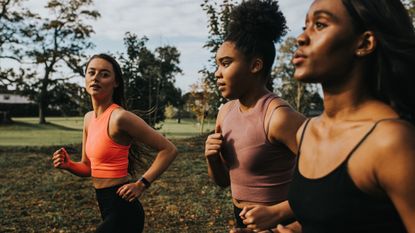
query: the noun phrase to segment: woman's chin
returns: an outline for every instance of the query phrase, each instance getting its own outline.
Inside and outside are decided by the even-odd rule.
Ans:
[[[312,76],[308,75],[305,73],[295,72],[293,76],[293,80],[294,79],[297,81],[305,83],[316,83],[316,81]]]

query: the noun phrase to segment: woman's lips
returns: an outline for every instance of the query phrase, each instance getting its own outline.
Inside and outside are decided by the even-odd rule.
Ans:
[[[305,55],[301,52],[296,52],[294,55],[293,60],[292,58],[292,62],[294,66],[299,65],[304,62],[307,57],[306,55]]]
[[[97,84],[93,84],[89,86],[91,87],[90,88],[94,89],[92,90],[96,90],[100,88],[102,88]]]
[[[225,84],[220,82],[217,82],[217,84],[219,91],[223,91],[225,87]]]

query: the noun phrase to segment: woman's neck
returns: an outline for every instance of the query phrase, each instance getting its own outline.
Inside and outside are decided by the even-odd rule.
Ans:
[[[95,117],[97,117],[101,115],[109,106],[113,104],[113,103],[112,99],[104,100],[97,100],[93,98],[92,99],[92,104]]]
[[[252,89],[247,93],[239,98],[240,106],[241,111],[247,111],[255,106],[255,105],[260,98],[266,94],[270,93],[270,92],[266,87],[262,86],[261,87]]]
[[[324,111],[322,116],[326,119],[333,121],[342,120],[346,120],[357,117],[355,113],[365,105],[368,101],[373,99],[368,93],[367,87],[365,88],[363,80],[363,75],[351,75],[351,73],[349,77],[337,77],[337,80],[347,80],[344,82],[335,82],[331,84],[322,84],[324,96]]]

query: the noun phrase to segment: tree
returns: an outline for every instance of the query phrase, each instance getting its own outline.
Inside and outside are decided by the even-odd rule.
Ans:
[[[191,94],[192,100],[190,103],[191,110],[196,114],[197,119],[200,123],[201,129],[200,127],[200,132],[202,135],[204,128],[204,123],[207,116],[210,108],[209,101],[210,100],[212,95],[214,94],[206,81],[202,81],[194,84],[191,87]]]
[[[46,18],[38,17],[30,22],[28,26],[24,31],[24,35],[27,37],[31,44],[31,48],[27,50],[26,57],[34,64],[42,69],[42,72],[36,71],[32,78],[28,77],[21,84],[29,96],[38,103],[40,124],[46,123],[45,118],[45,113],[50,101],[53,92],[57,90],[59,83],[67,81],[74,76],[59,78],[53,78],[53,74],[60,69],[65,68],[70,70],[75,74],[83,76],[82,62],[86,60],[84,53],[85,50],[90,48],[94,45],[88,40],[92,33],[94,32],[92,26],[86,23],[87,20],[96,20],[100,15],[97,11],[91,10],[92,0],[49,0],[45,7],[52,13]]]
[[[51,105],[51,110],[64,116],[78,116],[83,115],[87,112],[92,108],[90,101],[90,97],[84,88],[79,85],[75,83],[65,82],[60,82],[54,87],[54,91],[50,93],[50,100],[49,104]]]
[[[404,0],[404,5],[405,5],[411,18],[414,25],[415,25],[415,0],[406,0],[405,2]]]
[[[204,68],[198,72],[202,74],[202,79],[206,86],[213,94],[209,97],[208,103],[211,107],[210,109],[211,113],[216,115],[221,104],[227,102],[221,95],[216,85],[216,79],[214,75],[214,72],[216,68],[215,57],[216,53],[220,46],[222,44],[227,33],[227,30],[230,19],[230,13],[233,7],[237,2],[234,0],[222,0],[222,3],[218,5],[217,1],[205,0],[201,5],[202,8],[208,16],[208,25],[209,35],[204,47],[210,51],[212,55],[209,61],[209,66]]]
[[[127,101],[127,108],[133,111],[142,117],[149,125],[154,126],[165,118],[164,113],[166,105],[171,104],[176,107],[180,106],[181,93],[180,89],[176,88],[174,85],[176,75],[182,72],[179,66],[180,54],[176,48],[171,46],[165,46],[156,48],[154,52],[147,48],[146,44],[149,38],[145,37],[139,38],[134,34],[130,33],[126,33],[124,40],[127,52],[120,57],[124,76]]]
[[[173,105],[169,104],[165,107],[165,113],[164,111],[165,118],[169,119],[173,119],[177,113],[177,107],[176,109]]]
[[[23,8],[21,5],[22,0],[0,0],[0,60],[6,60],[21,63],[21,50],[17,47],[21,42],[22,44],[20,31],[24,26],[24,22],[25,18],[33,17],[33,14],[28,10]],[[14,78],[21,76],[23,74],[23,70],[19,70],[17,71],[12,68],[8,68],[0,67],[0,86],[7,87],[15,81]]]
[[[303,113],[307,115],[313,112],[312,114],[316,114],[315,112],[322,111],[322,100],[318,93],[316,85],[306,84],[296,81],[293,77],[294,72],[295,68],[291,62],[294,53],[296,49],[296,39],[292,37],[287,37],[279,49],[276,66],[273,70],[272,74],[277,82],[277,87],[275,91],[280,96],[287,101],[298,111]]]

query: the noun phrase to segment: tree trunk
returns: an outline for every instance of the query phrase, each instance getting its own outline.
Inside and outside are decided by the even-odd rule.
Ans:
[[[205,103],[203,103],[202,113],[201,120],[201,129],[200,134],[203,134],[204,127],[205,115]]]
[[[301,112],[301,103],[303,92],[303,84],[299,82],[297,84],[297,92],[296,103],[296,107],[298,112]]]
[[[45,118],[44,103],[42,103],[43,101],[41,100],[38,105],[39,115],[39,122],[37,123],[41,124],[45,124],[46,122]]]
[[[177,115],[177,123],[180,124],[181,122],[181,110],[179,107]]]
[[[47,89],[49,76],[51,68],[47,67],[45,69],[45,73],[44,77],[42,81],[42,87],[41,87],[38,101],[39,113],[39,124],[44,124],[46,123],[45,116],[46,108],[48,104],[48,101],[46,96],[47,94]]]
[[[0,111],[0,124],[9,124],[13,122],[8,111]]]

